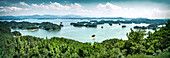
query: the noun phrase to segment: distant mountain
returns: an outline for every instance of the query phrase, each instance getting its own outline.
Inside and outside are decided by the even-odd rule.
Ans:
[[[48,19],[61,18],[81,18],[81,16],[77,15],[33,15],[29,16],[15,16],[22,19]]]
[[[139,20],[149,20],[146,18],[130,18],[116,17],[85,17],[78,15],[30,15],[28,16],[0,16],[0,20],[16,20],[29,19],[126,19]]]
[[[13,16],[0,16],[0,20],[20,20],[20,18]]]
[[[0,16],[0,20],[14,20],[27,19],[56,19],[69,18],[84,18],[82,16],[76,15],[32,15],[28,16]]]

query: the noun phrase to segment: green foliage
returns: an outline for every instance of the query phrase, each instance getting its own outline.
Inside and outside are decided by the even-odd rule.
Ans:
[[[129,33],[127,33],[128,40],[131,40],[135,42],[138,42],[142,40],[145,34],[145,31],[143,31],[140,29],[137,31],[132,30],[132,27],[130,30],[132,31]]]
[[[61,28],[59,25],[48,22],[37,23],[33,23],[22,21],[24,22],[18,22],[13,21],[9,22],[0,22],[0,24],[8,25],[10,28],[15,29],[23,29],[32,30],[36,30],[40,28],[47,30],[60,30]]]
[[[15,36],[21,36],[21,33],[18,31],[14,31],[11,33]]]
[[[170,57],[170,53],[169,52],[166,52],[158,54],[155,58],[169,58]]]

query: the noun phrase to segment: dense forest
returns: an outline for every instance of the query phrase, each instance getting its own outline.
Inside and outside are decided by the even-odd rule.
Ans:
[[[11,26],[1,23],[0,26],[0,58],[28,58],[32,57],[45,58],[53,58],[51,57],[58,58],[166,58],[170,57],[170,20],[168,20],[165,27],[163,27],[158,30],[156,29],[154,33],[148,32],[146,34],[146,32],[139,29],[140,30],[135,31],[131,29],[131,33],[127,33],[128,40],[117,39],[115,38],[103,41],[104,42],[99,43],[95,42],[92,46],[90,42],[85,43],[79,42],[74,40],[63,38],[54,37],[49,39],[50,38],[41,38],[30,36],[17,36],[17,34],[15,34],[20,32],[14,32],[12,33],[9,27]],[[147,38],[144,38],[144,36],[147,36]],[[13,37],[14,35],[18,37]]]
[[[61,29],[61,25],[60,27],[59,25],[48,22],[36,23],[32,23],[24,21],[23,22],[9,21],[11,22],[5,21],[4,22],[0,22],[0,24],[10,25],[8,26],[12,29],[21,29],[30,30],[34,31],[40,29],[41,28],[49,31],[54,30],[60,30]]]

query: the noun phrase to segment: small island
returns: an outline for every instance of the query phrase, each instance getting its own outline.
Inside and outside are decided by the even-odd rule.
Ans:
[[[147,26],[134,26],[134,29],[150,29],[154,30],[161,27],[158,27],[158,25],[164,25],[162,24],[151,24]]]
[[[76,27],[84,27],[82,26],[87,27],[97,27],[97,23],[85,22],[78,22],[76,23],[70,23],[70,25],[72,25]]]

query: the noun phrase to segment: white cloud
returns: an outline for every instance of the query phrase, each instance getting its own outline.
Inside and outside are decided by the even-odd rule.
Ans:
[[[41,15],[45,14],[58,15],[62,15],[73,14],[85,16],[96,17],[128,17],[132,18],[131,17],[135,18],[139,17],[150,18],[165,18],[169,17],[170,10],[162,10],[158,8],[148,9],[150,8],[141,8],[143,9],[136,8],[124,7],[110,3],[103,4],[99,4],[91,9],[83,7],[84,6],[78,3],[75,3],[63,5],[59,3],[55,2],[51,2],[48,4],[43,4],[45,3],[39,4],[28,4],[24,2],[20,2],[16,5],[18,6],[8,7],[4,7],[0,6],[0,12],[6,12],[6,15],[14,15],[15,12],[15,15],[21,15],[25,14],[23,15],[41,14]],[[14,13],[9,13],[9,12],[13,12]]]
[[[0,6],[0,10],[1,9],[5,7]]]
[[[65,10],[70,8],[70,6],[66,6],[59,4],[61,3],[53,2],[55,3],[50,2],[51,4],[45,6],[49,6],[47,7],[52,8],[59,10]]]
[[[43,4],[39,4],[41,5],[35,4],[31,4],[31,7],[30,8],[34,9],[38,8],[42,9],[40,8],[45,9],[49,9],[62,10],[70,10],[82,8],[82,6],[80,4],[76,3],[69,5],[71,6],[65,5],[61,5],[60,3],[54,2],[55,3],[50,2],[50,4],[45,4],[47,5]],[[27,5],[28,5],[28,4],[27,3]]]
[[[99,11],[103,14],[108,17],[124,17],[129,16],[127,17],[131,16],[133,16],[131,15],[135,12],[132,12],[136,9],[132,8],[128,8],[120,7],[120,6],[109,3],[105,3],[107,4],[99,4],[97,5],[97,9],[100,9],[97,11]],[[103,15],[98,15],[101,16]]]
[[[148,18],[165,18],[166,17],[167,19],[168,15],[167,17],[168,14],[166,13],[170,13],[170,12],[166,12],[169,10],[161,10],[158,8],[148,9],[150,8],[144,8],[140,9],[136,8],[129,8],[123,7],[109,3],[105,3],[107,4],[99,4],[97,5],[97,9],[100,9],[97,11],[100,11],[102,15],[97,15],[99,16],[103,16],[104,15],[108,17],[124,17],[135,18],[139,17]]]
[[[59,15],[74,14],[81,15],[79,14],[83,15],[81,14],[86,13],[90,11],[91,10],[88,10],[84,9],[82,5],[78,3],[70,4],[71,5],[66,4],[68,5],[63,5],[59,3],[55,2],[54,3],[50,2],[50,4],[44,4],[44,3],[37,5],[39,4],[31,4],[29,8],[30,11],[33,10],[31,11],[37,14],[41,14],[39,13],[44,14],[52,14],[57,15],[55,14]]]
[[[73,7],[76,7],[81,8],[83,6],[79,5],[81,4],[75,3],[70,5]]]
[[[33,7],[40,7],[36,4],[32,4]]]
[[[109,9],[114,10],[121,10],[122,8],[116,5],[114,5],[110,3],[105,3],[107,4],[99,4],[97,7],[97,8],[107,10],[111,10]]]
[[[31,6],[24,2],[20,2],[18,3],[24,6],[30,7]]]
[[[44,14],[59,15],[75,14],[80,15],[84,15],[88,13],[89,11],[90,13],[90,10],[84,9],[82,5],[78,3],[74,3],[69,5],[70,4],[63,5],[59,3],[55,2],[52,3],[51,1],[49,4],[43,4],[45,3],[39,4],[30,4],[30,5],[24,2],[20,2],[17,4],[11,6],[16,6],[14,7],[1,7],[0,5],[0,10],[1,14],[3,11],[4,15],[14,15],[15,12],[15,15],[28,15],[39,14],[43,15]]]
[[[24,10],[22,8],[14,7],[0,7],[0,12],[8,12],[20,10]]]

